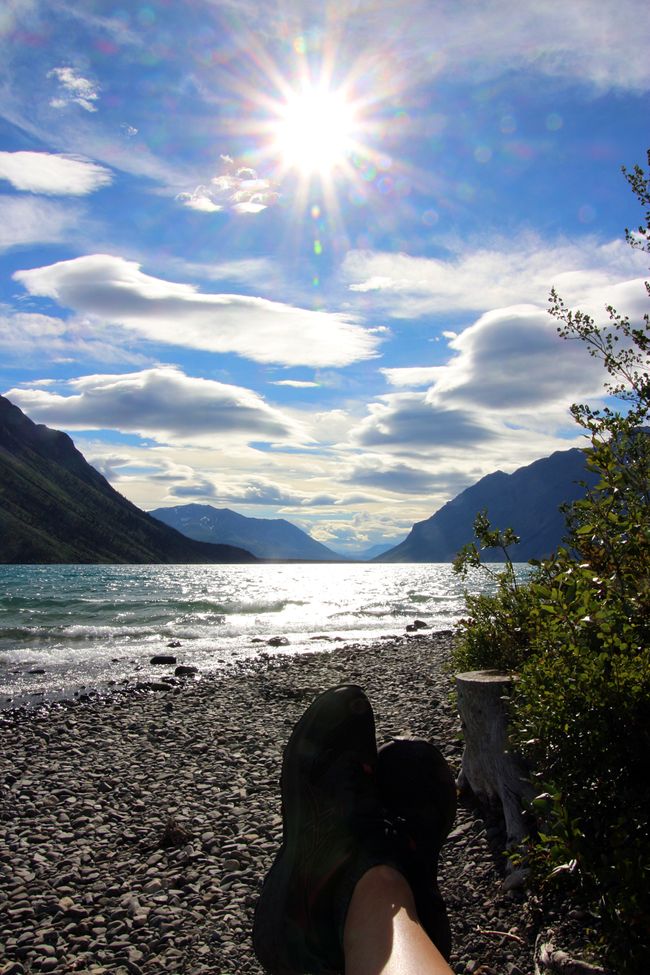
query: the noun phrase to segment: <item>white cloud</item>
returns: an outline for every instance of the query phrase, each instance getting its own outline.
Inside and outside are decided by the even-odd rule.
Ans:
[[[545,307],[550,289],[553,285],[572,305],[577,303],[596,314],[602,314],[606,303],[620,301],[629,313],[639,313],[643,307],[645,291],[642,279],[647,267],[643,254],[634,251],[623,241],[603,243],[589,237],[577,242],[560,241],[549,244],[531,234],[511,240],[494,242],[493,246],[450,251],[448,259],[416,257],[401,253],[350,251],[343,262],[342,271],[351,291],[372,295],[373,304],[396,318],[413,318],[459,311],[482,311],[515,304],[533,302]]]
[[[383,368],[379,370],[385,377],[387,382],[392,386],[401,387],[416,387],[429,386],[440,375],[441,367],[437,366],[421,367],[405,367]]]
[[[430,469],[424,464],[415,466],[386,457],[371,454],[361,456],[352,463],[349,470],[342,479],[349,483],[381,490],[397,496],[410,495],[430,496],[434,489],[440,489],[441,485],[447,488],[452,481],[463,487],[468,483],[466,474],[459,477],[458,472],[450,473],[448,469],[444,471]]]
[[[558,0],[517,0],[484,0],[480,3],[433,3],[429,0],[337,0],[334,16],[338,31],[337,41],[350,61],[362,51],[368,51],[367,61],[362,61],[369,90],[380,90],[388,85],[387,74],[405,83],[417,84],[428,79],[449,76],[455,81],[464,80],[468,74],[475,84],[516,71],[528,70],[537,77],[566,78],[604,90],[609,87],[644,91],[650,86],[645,26],[648,14],[644,0],[623,0],[619,3],[576,0],[567,5]],[[297,0],[265,7],[264,29],[285,43],[286,36],[297,36],[307,23],[322,14],[322,0]],[[251,0],[236,0],[237,16],[247,19],[252,30],[260,30],[260,4]],[[235,0],[222,0],[233,6]]]
[[[274,293],[286,295],[290,287],[284,268],[278,262],[266,257],[241,258],[223,261],[205,262],[190,260],[180,257],[166,255],[162,258],[159,254],[159,265],[161,272],[177,278],[199,280],[203,283],[210,281],[220,282],[222,287],[243,284],[249,289],[254,289],[258,293],[264,293],[269,297]]]
[[[243,258],[227,261],[208,263],[202,263],[179,258],[173,258],[168,262],[168,266],[190,275],[194,275],[203,279],[215,280],[238,281],[244,282],[259,286],[260,282],[278,277],[281,272],[279,267],[269,258]]]
[[[528,304],[494,310],[483,315],[449,344],[455,353],[446,365],[437,370],[435,380],[425,399],[430,405],[505,412],[516,419],[517,411],[554,411],[562,407],[566,409],[576,398],[602,396],[605,375],[602,364],[589,356],[583,344],[562,340],[557,334],[557,323],[544,311]]]
[[[256,214],[279,201],[279,194],[270,180],[258,176],[257,172],[249,167],[236,167],[231,157],[222,154],[221,159],[229,167],[226,173],[213,177],[207,185],[200,185],[191,192],[185,192],[177,195],[176,199],[185,206],[203,212],[212,213],[227,209],[240,213]]]
[[[19,312],[0,306],[0,348],[5,364],[14,363],[40,370],[44,357],[50,358],[52,362],[73,362],[79,361],[106,364],[115,363],[144,364],[144,357],[127,350],[117,334],[112,341],[108,330],[100,337],[96,337],[92,330],[88,330],[84,322],[75,319],[67,320],[32,312]],[[40,380],[40,384],[47,384],[48,380]]]
[[[450,355],[445,365],[383,370],[392,385],[421,385],[423,380],[430,379],[428,391],[391,393],[383,396],[369,406],[368,415],[350,431],[350,441],[371,450],[410,457],[419,453],[424,461],[442,458],[447,466],[450,454],[480,448],[482,458],[497,458],[514,445],[520,459],[523,436],[538,444],[538,457],[559,447],[555,432],[573,428],[567,409],[574,400],[602,398],[605,373],[601,363],[588,355],[582,343],[564,341],[556,333],[556,322],[543,310],[528,304],[488,311],[450,342]]]
[[[58,95],[50,100],[50,106],[58,109],[66,107],[71,104],[76,104],[90,112],[97,112],[96,103],[99,97],[98,86],[88,79],[76,72],[74,68],[67,66],[55,67],[48,73],[47,78],[55,78],[58,83]]]
[[[91,255],[39,268],[15,272],[14,276],[31,294],[50,298],[83,314],[130,328],[148,340],[216,352],[231,352],[260,362],[315,366],[342,366],[374,355],[380,338],[361,327],[348,315],[304,309],[255,297],[227,294],[202,293],[190,285],[166,281],[143,273],[137,263],[107,255]]]
[[[82,213],[78,207],[33,197],[0,196],[0,251],[19,246],[30,245],[36,243],[53,243],[66,241],[78,228]]]
[[[186,478],[170,487],[167,501],[191,497],[228,505],[276,508],[288,511],[326,508],[384,500],[376,496],[356,494],[348,494],[314,493],[308,489],[296,490],[270,478],[251,476],[227,486],[219,476],[206,477],[200,475],[193,478]]]
[[[90,162],[77,158],[43,152],[32,152],[28,151],[8,152],[0,151],[0,179],[6,179],[18,190],[49,195],[85,195],[111,183],[112,177],[109,170]]]
[[[458,3],[433,4],[428,0],[406,0],[398,4],[359,0],[343,0],[337,7],[337,16],[348,28],[348,34],[358,44],[374,36],[385,38],[375,69],[379,75],[387,62],[403,83],[415,84],[434,78],[451,76],[454,81],[463,80],[469,75],[474,85],[515,72],[527,71],[537,77],[566,78],[601,91],[612,88],[644,92],[650,87],[650,66],[647,55],[646,33],[639,27],[647,22],[647,11],[643,0],[622,0],[618,3],[575,0],[569,5],[556,0],[540,3],[535,0],[489,0],[478,4]],[[284,6],[277,11],[278,31],[286,25],[286,11]]]
[[[65,383],[66,395],[39,388],[13,388],[5,394],[32,418],[51,426],[69,429],[112,429],[139,434],[162,442],[211,443],[220,447],[228,437],[243,442],[250,440],[285,440],[298,435],[296,424],[277,409],[270,406],[257,393],[245,388],[188,376],[173,367],[162,366],[134,373],[119,375],[91,375]]]
[[[219,492],[219,497],[229,503],[277,506],[301,506],[305,500],[305,495],[300,492],[287,488],[279,483],[266,478],[258,477],[250,477],[240,487]]]
[[[318,388],[320,384],[312,381],[303,381],[286,379],[288,380],[282,380],[272,381],[270,385],[282,386],[296,388]]]
[[[512,471],[552,452],[585,445],[564,409],[537,414],[513,412],[501,416],[476,409],[442,409],[430,402],[424,393],[389,394],[369,406],[369,414],[351,432],[348,445],[364,448],[360,457],[352,457],[348,469],[340,474],[341,480],[399,495],[403,513],[412,512],[415,520],[427,517],[469,485],[495,470]],[[555,431],[563,428],[574,436],[558,436]],[[427,498],[425,504],[421,501],[416,505],[416,498]],[[404,505],[409,494],[414,502]]]
[[[591,0],[577,0],[566,6],[555,0],[542,4],[527,0],[515,6],[508,0],[494,0],[489,4],[470,9],[459,8],[459,14],[469,13],[462,36],[455,37],[456,45],[465,48],[469,59],[476,55],[481,66],[492,74],[501,74],[507,70],[526,68],[551,77],[571,77],[583,83],[588,82],[600,89],[618,87],[645,90],[650,82],[650,71],[637,26],[645,22],[644,5],[638,0],[623,0],[619,3],[601,3],[595,8]],[[450,65],[455,60],[453,48],[448,55]]]
[[[494,429],[469,410],[445,409],[434,404],[422,393],[401,393],[382,396],[368,407],[368,416],[360,422],[352,432],[351,437],[352,442],[364,447],[381,449],[395,447],[399,453],[412,454],[425,450],[450,446],[475,447],[482,445],[494,437]]]

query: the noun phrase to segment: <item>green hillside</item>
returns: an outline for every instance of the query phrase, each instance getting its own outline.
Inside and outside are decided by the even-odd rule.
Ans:
[[[0,396],[0,563],[213,563],[257,561],[249,552],[233,546],[204,543],[191,540],[146,514],[113,489],[105,478],[88,463],[66,434],[35,424],[7,399]]]

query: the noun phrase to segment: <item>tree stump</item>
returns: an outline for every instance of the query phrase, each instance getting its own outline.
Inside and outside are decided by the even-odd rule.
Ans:
[[[500,802],[505,820],[507,848],[516,847],[528,834],[523,814],[523,805],[534,797],[535,791],[528,778],[529,772],[521,756],[509,750],[508,735],[508,704],[516,677],[499,671],[488,670],[462,673],[455,676],[458,708],[464,735],[464,747],[461,769],[457,784],[461,793],[469,791],[481,802],[493,807]]]

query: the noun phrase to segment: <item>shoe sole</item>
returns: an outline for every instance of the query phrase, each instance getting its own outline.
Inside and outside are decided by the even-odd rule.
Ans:
[[[304,761],[304,744],[332,710],[334,702],[340,708],[342,721],[346,713],[365,714],[370,718],[374,737],[374,721],[370,704],[363,690],[356,685],[341,685],[318,696],[296,724],[284,750],[281,777],[283,836],[282,843],[264,883],[255,913],[253,928],[253,948],[258,959],[271,975],[299,975],[306,972],[324,974],[339,972],[339,968],[327,968],[305,941],[305,931],[298,925],[291,925],[288,907],[292,892],[296,887],[300,864],[300,839],[307,812],[312,810],[301,776],[301,765]]]

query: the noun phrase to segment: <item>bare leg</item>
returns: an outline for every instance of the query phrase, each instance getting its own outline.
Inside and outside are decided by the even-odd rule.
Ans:
[[[345,920],[344,937],[345,975],[453,975],[452,970],[419,924],[411,888],[402,874],[389,866],[376,866],[367,871],[356,885]]]

